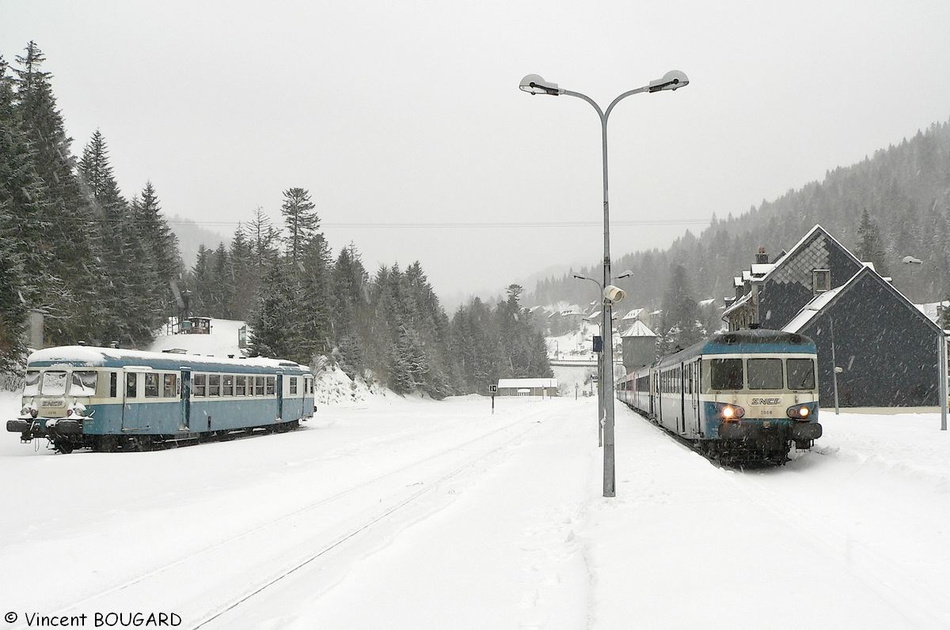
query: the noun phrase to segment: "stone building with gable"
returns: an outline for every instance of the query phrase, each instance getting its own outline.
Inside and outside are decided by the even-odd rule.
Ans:
[[[824,407],[832,407],[836,379],[840,407],[931,407],[939,404],[938,383],[945,370],[938,372],[940,346],[945,343],[943,331],[874,269],[872,264],[862,262],[823,228],[817,224],[797,243],[770,263],[766,252],[761,248],[752,267],[734,280],[736,295],[727,299],[727,307],[723,316],[730,330],[757,327],[800,333],[813,339],[817,345],[820,397]]]

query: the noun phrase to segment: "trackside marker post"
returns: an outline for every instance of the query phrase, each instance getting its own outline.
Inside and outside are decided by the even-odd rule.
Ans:
[[[488,386],[491,394],[492,406],[492,415],[494,414],[495,406],[495,396],[497,392],[497,385],[493,384]]]

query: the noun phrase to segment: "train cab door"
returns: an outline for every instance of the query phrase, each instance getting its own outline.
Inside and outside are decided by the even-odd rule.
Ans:
[[[700,363],[698,360],[691,363],[691,390],[690,394],[691,402],[690,418],[694,436],[699,434],[700,429],[699,424],[699,400],[700,378]]]
[[[283,374],[278,373],[276,377],[277,412],[277,418],[283,419],[284,396],[283,393]]]
[[[689,366],[681,363],[677,373],[677,386],[679,402],[678,408],[679,414],[678,423],[678,433],[685,434],[686,430],[686,403],[688,396],[687,392],[688,380],[688,375],[687,371]]]
[[[181,417],[180,430],[189,432],[190,428],[191,402],[191,393],[192,373],[190,369],[182,369],[181,374]]]
[[[138,403],[137,401],[139,393],[139,373],[127,370],[124,374],[122,415],[121,424],[121,430],[137,427]]]

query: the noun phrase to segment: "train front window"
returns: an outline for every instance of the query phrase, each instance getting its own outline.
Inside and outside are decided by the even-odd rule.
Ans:
[[[48,371],[43,373],[42,378],[41,390],[42,394],[50,396],[61,395],[65,395],[67,384],[67,375],[65,371]]]
[[[782,359],[778,358],[769,358],[767,359],[748,359],[748,376],[749,388],[753,390],[782,390],[784,385]]]
[[[711,388],[714,390],[739,390],[743,388],[743,370],[742,359],[713,359],[710,361],[711,373]]]
[[[788,388],[792,390],[811,390],[815,388],[815,377],[814,360],[809,358],[804,358],[800,359],[787,359],[787,370]]]
[[[93,396],[96,394],[97,382],[97,372],[93,371],[74,371],[72,374],[70,389],[70,395],[75,396]]]
[[[40,372],[33,370],[26,373],[23,394],[25,396],[34,396],[39,394]]]

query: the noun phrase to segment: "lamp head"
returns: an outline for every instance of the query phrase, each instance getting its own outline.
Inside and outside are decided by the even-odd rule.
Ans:
[[[651,93],[666,90],[676,90],[689,84],[689,80],[686,74],[681,71],[673,70],[668,72],[661,78],[650,82],[649,87],[649,92]]]
[[[625,296],[625,291],[614,285],[608,285],[604,290],[604,299],[614,304],[623,300]]]
[[[539,94],[553,95],[556,96],[561,94],[557,84],[546,81],[540,76],[536,74],[528,74],[520,81],[519,89],[532,95]]]

